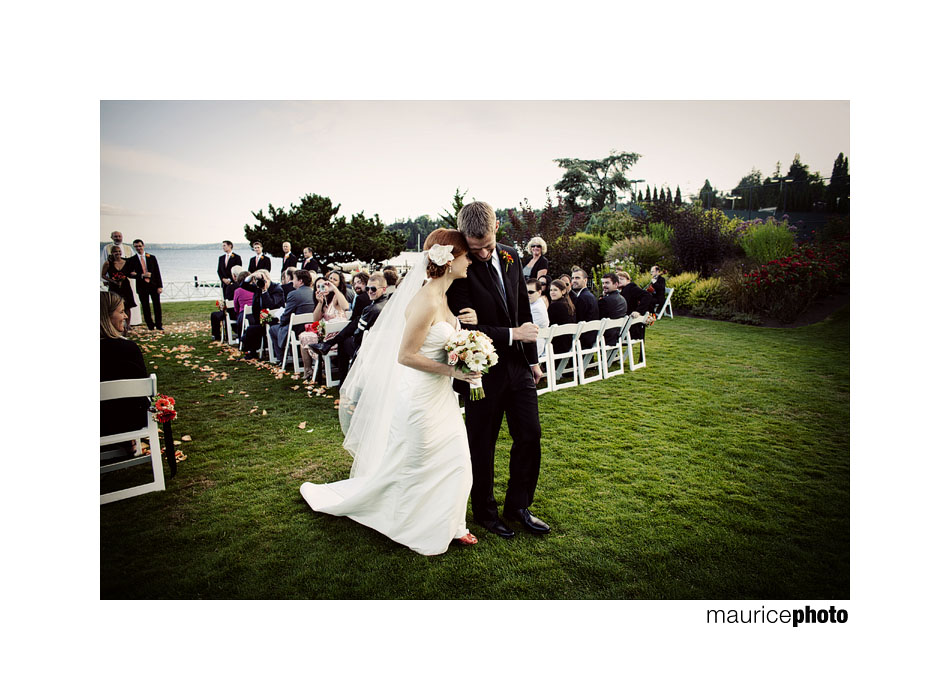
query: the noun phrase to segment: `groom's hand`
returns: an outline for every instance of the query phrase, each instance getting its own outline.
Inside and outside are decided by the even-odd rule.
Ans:
[[[513,341],[535,342],[537,339],[539,328],[535,323],[526,322],[519,327],[511,329]]]
[[[531,365],[530,369],[531,369],[534,379],[534,383],[537,385],[543,376],[543,373],[539,365]]]
[[[478,321],[476,311],[472,308],[467,307],[461,309],[458,315],[458,319],[461,323],[469,325],[477,325]]]

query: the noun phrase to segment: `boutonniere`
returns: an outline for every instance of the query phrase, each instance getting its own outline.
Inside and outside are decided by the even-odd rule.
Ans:
[[[511,255],[507,251],[501,250],[499,255],[504,262],[506,271],[508,268],[514,261]]]

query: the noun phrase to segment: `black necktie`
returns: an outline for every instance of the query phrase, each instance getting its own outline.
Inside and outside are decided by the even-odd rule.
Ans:
[[[490,258],[487,263],[490,273],[490,275],[495,284],[497,290],[506,307],[507,307],[507,301],[502,281],[495,267],[491,258]]]

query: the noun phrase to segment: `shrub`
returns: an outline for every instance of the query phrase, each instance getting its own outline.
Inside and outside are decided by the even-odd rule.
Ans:
[[[791,254],[794,248],[794,232],[784,221],[780,223],[770,217],[766,222],[754,222],[739,235],[739,244],[752,262],[760,264],[772,260],[785,257]]]
[[[671,242],[678,269],[699,271],[703,276],[710,276],[722,261],[732,256],[738,247],[738,222],[729,220],[720,210],[704,211],[700,208],[693,206],[679,213],[676,217],[674,225],[674,234]]]
[[[578,233],[572,236],[562,236],[549,243],[547,256],[549,260],[553,274],[569,274],[573,265],[581,266],[590,276],[593,270],[605,261],[604,249],[610,245],[605,238],[582,233]]]
[[[849,277],[849,251],[846,242],[821,246],[803,245],[792,255],[768,262],[743,275],[742,288],[736,296],[742,311],[756,311],[790,323],[815,299],[833,292],[847,284]]]
[[[675,290],[671,299],[671,305],[673,305],[674,314],[676,309],[688,310],[692,308],[692,291],[699,278],[699,274],[694,272],[685,272],[666,279],[666,284],[667,288],[671,287]]]
[[[650,222],[647,227],[647,235],[651,238],[669,245],[675,230],[669,225],[663,222]]]
[[[585,231],[586,233],[599,236],[604,236],[612,243],[629,237],[635,233],[637,226],[635,218],[627,211],[615,211],[606,207],[599,212],[593,215]]]
[[[716,276],[711,278],[697,280],[692,287],[689,302],[692,307],[703,306],[711,306],[716,307],[721,306],[725,303],[726,297],[725,287],[722,280]]]
[[[667,244],[648,236],[636,236],[613,243],[606,253],[606,259],[611,260],[622,260],[630,267],[635,264],[638,269],[648,269],[654,265],[658,265],[665,269],[669,268],[673,259],[672,250]]]

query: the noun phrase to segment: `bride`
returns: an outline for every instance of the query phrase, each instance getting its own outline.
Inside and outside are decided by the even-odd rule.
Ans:
[[[364,340],[356,361],[341,388],[340,421],[345,435],[344,446],[354,457],[349,479],[319,486],[306,481],[299,490],[314,511],[348,517],[423,555],[443,554],[454,539],[467,546],[478,541],[466,528],[465,517],[472,479],[468,439],[451,379],[475,380],[480,374],[463,374],[459,368],[446,364],[445,342],[461,326],[450,310],[445,295],[454,280],[466,277],[470,261],[465,237],[457,230],[439,229],[431,233],[424,244],[425,256],[407,275]],[[474,311],[465,310],[462,321],[475,324]]]

